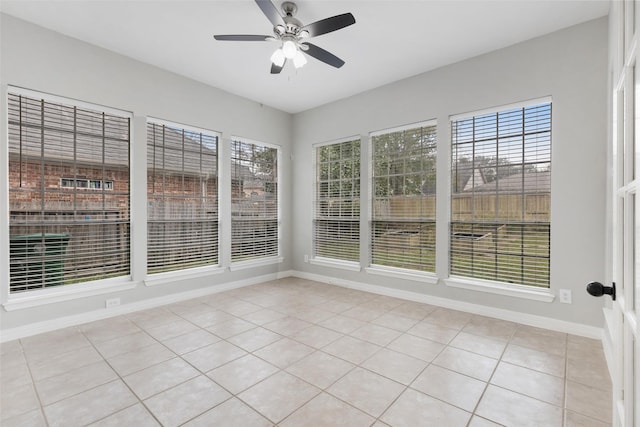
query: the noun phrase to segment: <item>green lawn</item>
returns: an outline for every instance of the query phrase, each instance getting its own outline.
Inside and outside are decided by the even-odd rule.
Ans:
[[[549,227],[545,224],[534,224],[530,225],[508,225],[497,233],[493,225],[494,234],[484,239],[462,239],[452,241],[450,253],[450,271],[452,275],[549,288]],[[425,231],[413,246],[406,247],[385,243],[374,245],[371,262],[373,264],[431,272],[435,272],[435,254],[432,231]],[[331,258],[339,252],[344,260],[359,261],[359,242],[341,242],[335,241],[315,247],[315,255]],[[461,227],[453,231],[463,232],[472,230]],[[488,232],[477,227],[473,231],[482,230],[480,234]]]

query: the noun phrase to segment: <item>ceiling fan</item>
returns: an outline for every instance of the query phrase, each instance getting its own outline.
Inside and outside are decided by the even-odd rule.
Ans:
[[[346,62],[331,53],[305,40],[311,37],[315,37],[335,31],[351,25],[355,23],[355,19],[351,13],[345,13],[304,25],[294,17],[297,11],[297,7],[295,3],[288,1],[282,3],[282,15],[270,0],[255,0],[259,8],[274,26],[273,31],[274,35],[214,35],[215,40],[226,41],[282,41],[281,47],[277,49],[271,57],[272,64],[271,69],[271,74],[279,74],[288,60],[292,60],[296,68],[300,68],[307,62],[303,52],[333,67],[339,68]]]

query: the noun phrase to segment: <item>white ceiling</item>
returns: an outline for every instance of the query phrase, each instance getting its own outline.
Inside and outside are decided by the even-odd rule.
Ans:
[[[336,69],[309,57],[307,65],[297,70],[289,63],[280,75],[270,75],[270,56],[279,45],[275,42],[230,42],[213,40],[213,34],[272,34],[272,26],[253,0],[201,0],[197,1],[143,0],[47,0],[0,0],[0,10],[5,13],[250,99],[293,114],[401,79],[608,14],[608,1],[551,0],[449,1],[413,0],[298,0],[297,18],[305,24],[350,11],[356,18],[357,24],[310,40],[346,61],[342,68]],[[279,9],[282,0],[274,0]]]

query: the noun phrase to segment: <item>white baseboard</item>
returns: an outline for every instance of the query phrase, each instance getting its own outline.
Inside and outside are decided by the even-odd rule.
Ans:
[[[162,296],[106,309],[102,309],[26,325],[0,331],[0,343],[68,327],[74,326],[94,321],[161,306],[190,299],[209,295],[273,280],[293,276],[292,271],[284,271],[255,277],[204,288]]]
[[[602,340],[603,336],[603,329],[591,326],[535,315],[529,314],[450,299],[347,280],[339,278],[292,270],[288,270],[205,288],[158,297],[112,308],[98,310],[3,330],[0,333],[0,343],[55,330],[142,310],[153,308],[177,302],[209,295],[273,280],[289,277],[296,277],[397,298],[453,309],[556,331]]]
[[[519,323],[540,328],[601,340],[603,335],[603,329],[597,327],[541,316],[492,307],[424,294],[390,288],[381,286],[346,280],[339,278],[298,271],[294,271],[293,275],[300,278],[317,281],[354,289],[378,294],[447,308]]]
[[[282,271],[277,273],[277,279],[280,279],[290,277],[298,277],[294,275],[295,271],[293,270],[285,270],[287,271]]]

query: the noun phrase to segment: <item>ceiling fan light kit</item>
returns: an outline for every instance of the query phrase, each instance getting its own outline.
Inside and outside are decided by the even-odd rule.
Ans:
[[[280,41],[281,45],[271,56],[271,74],[279,74],[288,60],[292,60],[294,68],[302,68],[307,62],[305,53],[320,61],[337,68],[341,67],[346,62],[327,51],[311,43],[304,41],[306,38],[318,36],[344,28],[355,23],[355,19],[351,13],[342,14],[311,23],[305,26],[294,16],[297,11],[297,7],[295,3],[288,1],[282,3],[282,15],[270,0],[255,0],[256,4],[273,25],[273,36],[261,35],[215,35],[214,39],[222,41]]]

